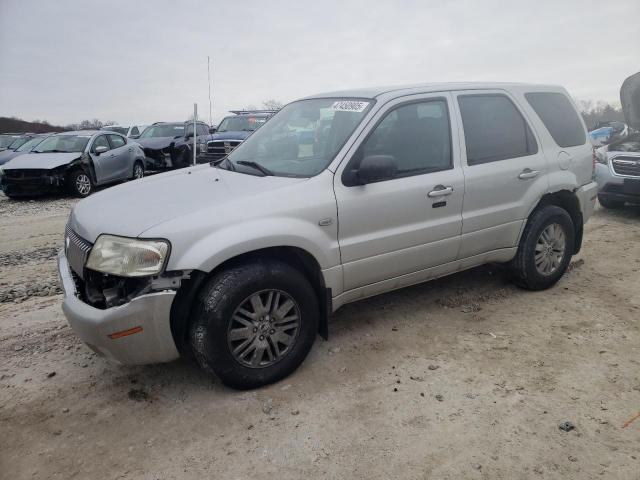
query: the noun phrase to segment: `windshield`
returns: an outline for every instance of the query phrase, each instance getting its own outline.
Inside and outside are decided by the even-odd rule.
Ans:
[[[116,132],[126,136],[128,132],[128,128],[127,127],[113,126],[105,126],[107,127],[102,127],[101,130]]]
[[[240,131],[255,131],[267,121],[267,117],[259,117],[247,115],[237,115],[239,116],[228,117],[224,118],[218,127],[217,132]]]
[[[255,162],[277,176],[311,177],[325,169],[372,106],[373,101],[356,99],[347,100],[346,99],[312,99],[291,103],[281,110],[264,125],[241,144],[227,157],[235,166],[239,162]]]
[[[16,139],[18,137],[3,135],[5,136],[0,136],[0,148],[5,148],[12,144]]]
[[[38,144],[43,141],[43,137],[33,137],[24,143],[18,148],[15,150],[19,152],[25,151],[29,151]]]
[[[91,136],[92,135],[54,135],[44,140],[32,151],[36,153],[53,152],[59,153],[82,152],[84,151]]]
[[[184,124],[165,124],[159,125],[151,126],[145,129],[139,138],[173,137],[184,136],[185,132],[185,128]]]
[[[20,137],[16,139],[8,146],[8,149],[13,150],[15,150],[29,140],[30,137]]]

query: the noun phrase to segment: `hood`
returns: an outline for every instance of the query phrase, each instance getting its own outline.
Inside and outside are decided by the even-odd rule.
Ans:
[[[167,148],[177,140],[173,137],[153,137],[151,138],[136,139],[131,142],[139,144],[143,148],[147,148],[156,150],[159,149]]]
[[[640,130],[640,72],[639,72],[629,77],[623,82],[620,92],[621,103],[627,124],[633,129]]]
[[[249,131],[224,131],[226,132],[215,133],[209,136],[208,141],[219,140],[243,140],[247,138],[253,132]]]
[[[72,211],[70,219],[71,227],[82,237],[93,243],[101,233],[133,237],[141,236],[144,232],[161,223],[202,210],[215,208],[215,210],[229,208],[228,203],[305,180],[298,178],[272,177],[263,177],[227,171],[206,164],[177,170],[148,177],[134,182],[130,182],[101,191],[77,203]]]
[[[84,155],[80,152],[72,152],[70,153],[27,153],[17,156],[8,162],[2,167],[5,169],[51,169],[68,164]]]
[[[23,154],[25,152],[18,152],[9,150],[5,150],[5,151],[0,152],[0,166],[19,155]]]

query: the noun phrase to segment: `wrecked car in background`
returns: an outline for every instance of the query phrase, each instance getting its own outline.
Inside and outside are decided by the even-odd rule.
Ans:
[[[640,128],[640,72],[625,80],[621,88],[621,102],[626,122],[636,132],[616,140],[595,150],[595,174],[598,185],[598,198],[601,205],[606,208],[622,208],[626,202],[640,204],[640,133],[637,132]]]
[[[130,126],[114,125],[106,125],[102,127],[101,126],[100,130],[107,131],[112,131],[123,135],[129,138],[137,139],[147,126],[148,125],[134,125]]]
[[[0,152],[0,166],[6,163],[10,160],[22,154],[30,152],[34,148],[50,134],[37,134],[33,135],[29,134],[31,135],[26,135],[26,140],[18,147],[15,150],[9,149]]]
[[[51,135],[41,142],[30,152],[14,158],[0,168],[0,189],[11,198],[57,192],[65,190],[78,197],[87,197],[95,186],[144,177],[144,154],[139,146],[117,133],[97,131],[77,131]]]
[[[611,121],[609,122],[599,122],[593,129],[589,131],[589,136],[593,145],[596,146],[601,146],[617,139],[626,137],[629,133],[629,126],[623,122],[615,121]]]
[[[214,133],[210,137],[207,143],[206,152],[206,157],[208,161],[215,161],[220,160],[226,156],[252,133],[263,125],[276,111],[274,110],[256,110],[244,111],[230,111],[235,115],[225,117],[220,123]]]
[[[146,168],[155,170],[182,168],[193,164],[193,147],[194,127],[193,122],[156,122],[145,129],[136,141],[142,147],[145,156]],[[206,142],[209,135],[209,127],[203,122],[196,122],[197,162],[205,161]]]

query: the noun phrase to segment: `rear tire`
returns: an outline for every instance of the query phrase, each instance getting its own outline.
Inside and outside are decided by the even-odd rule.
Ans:
[[[549,205],[538,209],[531,215],[524,230],[516,256],[511,263],[512,276],[514,283],[523,288],[531,290],[542,290],[551,287],[562,277],[568,266],[575,247],[575,232],[573,222],[567,211],[557,206]]]
[[[614,200],[604,196],[600,195],[598,195],[598,200],[601,205],[605,208],[610,209],[619,209],[623,207],[624,207],[625,203],[624,201],[618,200]]]
[[[83,170],[78,168],[70,172],[67,178],[67,187],[70,193],[76,197],[83,198],[91,194],[93,189],[93,185],[89,175]]]
[[[291,374],[303,361],[311,349],[318,329],[319,315],[319,304],[313,288],[305,276],[294,268],[282,262],[266,259],[230,267],[214,275],[203,287],[196,298],[189,337],[193,352],[201,367],[216,374],[226,386],[238,389],[251,389],[275,382]]]

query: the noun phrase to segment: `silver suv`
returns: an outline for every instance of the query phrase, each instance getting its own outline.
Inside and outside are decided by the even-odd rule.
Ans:
[[[584,124],[565,90],[560,87],[518,84],[435,84],[418,86],[354,90],[312,96],[287,105],[221,162],[170,172],[104,191],[78,203],[70,214],[64,250],[59,257],[59,271],[65,293],[63,308],[72,328],[93,350],[126,364],[164,363],[188,352],[230,387],[251,388],[277,381],[294,371],[307,355],[318,333],[327,338],[327,316],[344,304],[490,262],[508,263],[516,284],[537,291],[554,286],[581,245],[583,225],[593,211],[598,186],[593,181],[592,151]]]

